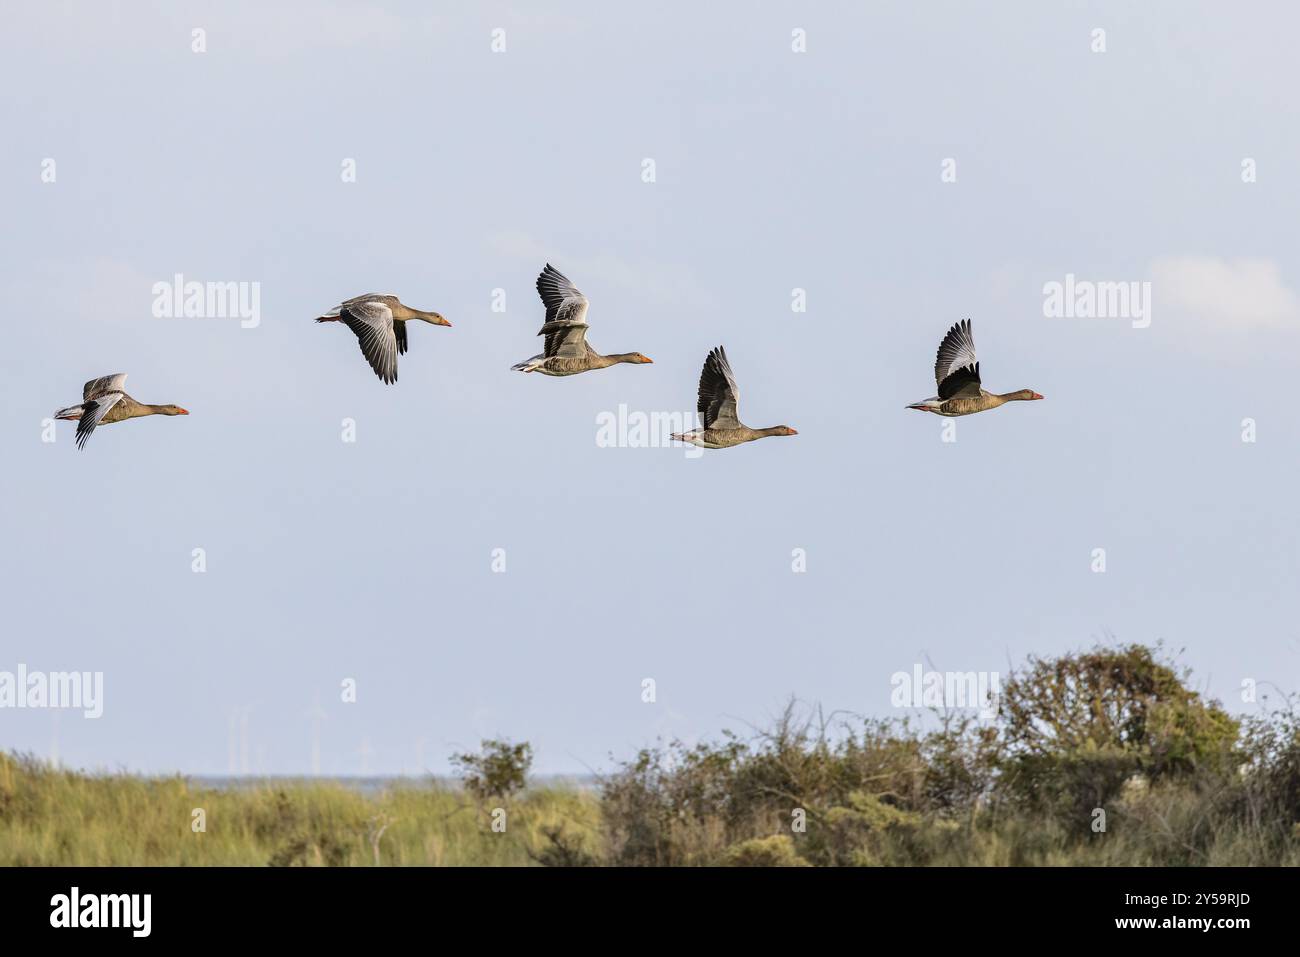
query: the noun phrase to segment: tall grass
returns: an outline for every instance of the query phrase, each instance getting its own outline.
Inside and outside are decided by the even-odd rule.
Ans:
[[[548,832],[580,851],[597,846],[600,817],[597,796],[577,789],[533,789],[507,803],[504,831],[492,830],[491,806],[479,806],[460,791],[442,787],[395,787],[372,797],[338,784],[308,782],[232,789],[197,788],[182,778],[147,779],[124,774],[92,775],[51,769],[32,759],[0,754],[0,865],[467,865],[520,866],[550,859],[556,846]],[[192,830],[196,810],[203,811],[205,831]]]

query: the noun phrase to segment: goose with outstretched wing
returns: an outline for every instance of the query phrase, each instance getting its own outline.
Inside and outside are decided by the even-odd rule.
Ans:
[[[936,354],[935,375],[939,395],[906,406],[910,408],[951,417],[968,415],[999,407],[1009,401],[1040,400],[1045,397],[1029,388],[1003,394],[990,393],[982,388],[979,361],[976,353],[970,319],[966,319],[952,326],[942,341]]]
[[[342,322],[357,336],[362,354],[376,375],[387,384],[395,384],[397,377],[397,356],[407,352],[408,344],[406,322],[411,321],[423,321],[433,325],[450,327],[451,323],[438,313],[408,307],[395,296],[383,294],[367,294],[346,300],[317,318],[316,322]]]
[[[546,309],[545,321],[538,334],[545,337],[543,352],[512,366],[512,371],[537,372],[550,376],[569,376],[622,363],[647,364],[653,361],[639,352],[605,355],[597,353],[586,340],[589,301],[567,278],[547,262],[535,285]]]
[[[688,432],[671,435],[673,439],[707,449],[723,449],[769,436],[790,436],[798,434],[794,428],[785,425],[753,430],[738,419],[738,387],[724,348],[720,345],[709,353],[704,363],[699,381],[697,407],[701,426]]]
[[[83,448],[91,434],[101,425],[107,425],[128,419],[152,415],[188,415],[188,410],[172,404],[154,405],[138,402],[127,394],[124,389],[127,373],[119,373],[90,380],[83,385],[83,402],[76,406],[59,409],[55,414],[55,419],[76,421],[78,424],[74,441],[79,449]]]

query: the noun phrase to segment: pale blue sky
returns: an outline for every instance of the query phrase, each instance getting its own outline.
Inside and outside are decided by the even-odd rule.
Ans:
[[[766,719],[792,694],[829,708],[891,716],[889,675],[925,660],[942,669],[1000,671],[1030,653],[1053,654],[1103,637],[1182,647],[1202,686],[1239,712],[1243,678],[1297,688],[1298,426],[1292,385],[1299,342],[1297,12],[1286,4],[663,4],[622,11],[609,4],[81,3],[11,3],[0,42],[5,349],[0,355],[4,614],[0,669],[104,671],[104,717],[58,719],[59,755],[72,766],[206,773],[227,771],[231,711],[247,707],[253,771],[306,772],[313,698],[324,706],[323,772],[373,771],[447,770],[446,754],[492,734],[533,741],[541,772],[582,772],[667,734],[695,738]],[[596,415],[618,409],[688,411],[706,350],[726,344],[749,425],[792,424],[800,434],[688,459],[681,449],[596,447]],[[557,380],[507,371],[539,349],[535,276],[549,259],[587,293],[596,348],[647,353],[656,362]],[[940,442],[943,420],[902,408],[934,393],[933,354],[946,327],[971,317],[987,387],[1038,390],[1048,399],[957,421],[957,443]],[[414,327],[396,387],[377,381],[346,330],[310,321],[340,299],[374,290],[447,315],[455,328]],[[78,453],[69,422],[43,444],[40,420],[78,399],[85,379],[125,370],[136,399],[186,406],[191,416],[106,426]],[[1042,284],[1069,274],[1100,281],[1153,281],[1153,322],[1044,318]],[[152,317],[152,285],[174,275],[261,284],[261,323]],[[56,725],[51,712],[0,711],[0,747],[49,754]],[[358,703],[338,702],[342,679],[358,681]],[[807,573],[791,573],[791,549],[807,549]],[[206,548],[208,572],[191,573],[193,548]],[[793,288],[807,289],[807,313],[790,311]],[[357,420],[357,443],[339,440],[344,417]],[[192,28],[206,29],[207,53],[191,52]],[[640,701],[644,677],[657,680],[657,703]],[[506,549],[507,573],[491,572],[492,549]],[[1089,570],[1095,547],[1107,549],[1107,572]],[[791,52],[793,29],[807,30],[807,53]],[[357,160],[357,182],[340,181],[343,159]],[[1240,441],[1246,417],[1257,420],[1258,442]],[[956,158],[957,182],[939,180],[946,157]],[[493,289],[506,289],[507,312],[491,312]],[[642,182],[642,159],[655,159],[657,182]]]

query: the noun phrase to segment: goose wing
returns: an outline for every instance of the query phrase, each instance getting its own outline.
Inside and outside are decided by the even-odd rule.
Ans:
[[[970,320],[966,319],[952,326],[945,336],[937,351],[935,367],[935,376],[938,387],[938,397],[942,400],[957,397],[971,397],[980,395],[981,383],[979,367]]]
[[[339,316],[346,308],[368,302],[377,302],[390,307],[399,302],[396,296],[389,294],[378,294],[368,293],[345,300],[326,312],[322,313],[323,316]]]
[[[104,418],[108,411],[124,398],[124,393],[117,391],[100,394],[95,398],[83,402],[83,410],[76,429],[75,441],[78,449],[82,449],[89,437]]]
[[[85,383],[83,389],[83,402],[101,395],[112,392],[123,392],[125,381],[127,377],[127,373],[119,373],[93,379]]]
[[[358,338],[361,351],[371,367],[381,380],[389,385],[397,380],[397,365],[398,347],[392,310],[385,304],[377,300],[364,300],[343,305],[338,316]]]
[[[546,308],[546,321],[538,334],[546,336],[543,355],[576,358],[587,355],[585,336],[588,326],[586,319],[589,303],[585,296],[562,274],[548,263],[537,279],[537,290]]]
[[[737,410],[738,398],[738,388],[724,349],[720,346],[710,352],[703,366],[699,383],[697,409],[704,428],[735,429],[740,427]]]

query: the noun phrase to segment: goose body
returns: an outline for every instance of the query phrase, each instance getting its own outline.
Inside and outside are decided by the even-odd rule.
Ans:
[[[797,430],[784,425],[754,430],[738,420],[738,388],[724,349],[720,346],[710,352],[706,358],[699,381],[697,409],[702,426],[684,433],[674,434],[670,438],[706,449],[723,449],[765,437],[797,435]]]
[[[152,405],[139,402],[124,392],[124,383],[127,377],[126,372],[102,377],[88,381],[83,387],[83,401],[79,405],[60,409],[55,414],[56,419],[78,421],[75,441],[78,449],[84,448],[85,443],[98,426],[111,424],[129,419],[158,414],[165,415],[189,415],[188,411],[176,405]]]
[[[653,362],[639,352],[601,355],[586,341],[588,300],[565,276],[548,263],[537,279],[537,290],[546,308],[546,319],[538,334],[545,336],[543,352],[512,366],[512,371],[537,372],[550,376],[569,376],[622,363],[644,364]]]
[[[982,388],[979,367],[970,320],[966,319],[952,326],[942,341],[936,355],[935,376],[939,395],[912,404],[906,407],[950,417],[963,416],[996,408],[1010,401],[1039,400],[1045,397],[1028,388],[1002,394],[992,393]]]
[[[397,381],[397,356],[407,352],[408,346],[406,322],[416,320],[442,326],[451,326],[440,314],[407,307],[396,296],[383,294],[365,294],[345,301],[316,318],[317,322],[342,322],[357,336],[362,354],[378,377],[388,385]]]

